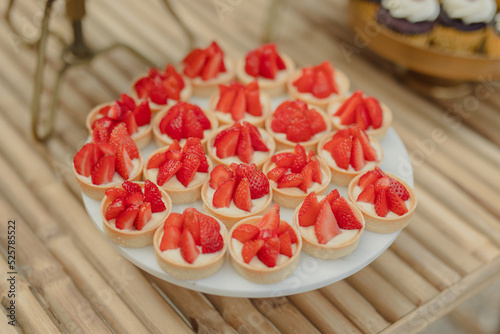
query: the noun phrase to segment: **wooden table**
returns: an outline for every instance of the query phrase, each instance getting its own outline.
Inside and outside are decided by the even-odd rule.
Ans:
[[[82,204],[79,190],[71,172],[72,157],[87,137],[84,122],[86,114],[94,105],[117,98],[120,92],[128,92],[130,80],[147,69],[141,63],[124,53],[117,52],[70,73],[64,86],[54,135],[42,145],[30,139],[30,102],[35,61],[35,51],[19,46],[2,21],[0,39],[0,97],[0,246],[8,251],[8,220],[16,221],[16,327],[9,326],[5,319],[0,322],[0,333],[54,333],[66,331],[73,333],[165,333],[199,332],[284,333],[394,333],[419,331],[489,285],[500,277],[500,180],[498,169],[500,162],[500,96],[498,83],[483,83],[468,97],[446,102],[436,101],[417,95],[395,79],[385,63],[353,45],[353,35],[347,25],[346,0],[304,2],[293,0],[283,10],[277,31],[280,50],[292,55],[299,66],[330,60],[350,77],[353,85],[386,102],[394,111],[394,127],[404,141],[412,159],[419,205],[412,222],[385,253],[365,269],[342,281],[315,291],[287,297],[260,299],[228,298],[201,294],[154,279],[118,255],[91,222]],[[135,46],[161,66],[168,60],[178,62],[186,51],[187,41],[155,0],[127,1],[89,1],[85,29],[89,44],[99,46],[119,39]],[[231,56],[236,56],[259,44],[268,1],[199,1],[173,3],[195,33],[201,46],[216,38]],[[14,17],[24,28],[24,34],[31,34],[42,10],[27,0],[22,0]],[[10,304],[7,257],[4,251],[0,261],[1,312],[8,313]],[[48,80],[57,68],[58,43],[49,44]],[[51,27],[69,38],[67,23],[58,8]]]

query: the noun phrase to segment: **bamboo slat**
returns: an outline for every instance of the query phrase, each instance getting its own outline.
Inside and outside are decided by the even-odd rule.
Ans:
[[[263,316],[247,298],[241,298],[227,297],[205,294],[205,296],[212,304],[222,316],[226,322],[230,324],[239,333],[251,334],[268,333],[278,334],[279,332],[271,323],[267,318]]]
[[[0,325],[0,329],[1,333],[10,334],[21,334],[22,332],[19,325],[13,326],[9,325],[7,321],[1,321]],[[1,305],[0,306],[0,314],[1,316],[6,318],[6,317],[8,313],[6,309]]]
[[[344,280],[343,280],[323,288],[319,291],[336,307],[354,324],[364,333],[378,333],[390,324],[352,287]]]

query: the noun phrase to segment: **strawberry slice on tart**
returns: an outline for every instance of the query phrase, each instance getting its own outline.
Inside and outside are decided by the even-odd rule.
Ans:
[[[201,198],[201,186],[206,182],[209,177],[209,173],[212,168],[212,163],[205,153],[201,140],[196,137],[189,137],[182,147],[176,139],[167,147],[160,148],[151,153],[145,163],[143,173],[145,178],[152,181],[171,195],[173,204],[191,203]]]
[[[86,126],[89,131],[93,142],[98,143],[108,141],[112,131],[117,125],[121,123],[125,124],[128,133],[139,148],[145,147],[152,140],[152,128],[151,123],[152,113],[148,101],[138,101],[126,94],[121,94],[120,99],[110,103],[101,104],[93,108],[86,117]]]
[[[374,139],[368,136],[365,131],[356,126],[353,126],[336,131],[333,135],[324,137],[318,145],[318,154],[326,163],[330,168],[332,173],[332,183],[342,186],[347,186],[352,179],[361,173],[374,167],[380,165],[383,159],[383,151],[381,145]]]
[[[287,84],[289,94],[294,98],[303,100],[312,105],[325,109],[328,104],[341,98],[348,92],[350,84],[349,80],[345,74],[332,66],[332,64],[326,61],[321,64],[309,67],[304,67],[292,73],[288,79]]]
[[[243,163],[239,164],[234,163],[229,167],[222,165],[217,165],[210,173],[209,180],[203,186],[201,192],[204,208],[213,215],[219,219],[229,228],[241,219],[248,217],[257,215],[265,210],[270,206],[272,198],[272,193],[267,176],[253,164],[247,164]]]
[[[302,145],[298,144],[292,150],[286,150],[278,152],[271,157],[264,165],[263,171],[268,178],[273,191],[273,201],[283,207],[292,208],[296,208],[306,197],[309,193],[314,192],[318,194],[323,194],[330,183],[331,177],[331,173],[330,169],[312,150],[307,152]]]
[[[265,44],[255,49],[250,51],[243,57],[238,60],[236,66],[236,74],[239,80],[245,84],[257,80],[263,91],[273,97],[281,95],[286,92],[286,80],[295,69],[295,66],[291,58],[285,54],[278,51],[275,44]]]
[[[282,280],[289,276],[295,269],[298,263],[302,246],[302,240],[296,228],[287,222],[280,219],[280,209],[279,205],[275,204],[262,216],[245,218],[232,227],[229,234],[229,252],[232,266],[240,275],[250,281],[261,284],[268,284],[277,282]]]
[[[390,233],[398,231],[406,227],[415,210],[417,202],[415,194],[413,190],[405,181],[393,174],[382,171],[379,167],[375,168],[359,175],[350,182],[348,189],[349,199],[358,207],[363,214],[365,218],[367,229],[374,232],[383,233]]]
[[[232,82],[227,85],[219,84],[219,90],[210,99],[210,105],[209,109],[215,112],[219,122],[222,125],[240,121],[246,121],[256,126],[263,126],[265,119],[271,111],[270,103],[270,99],[268,95],[261,92],[257,81],[252,81],[246,85],[236,82]]]
[[[208,97],[215,92],[219,84],[225,84],[231,81],[235,75],[234,63],[232,59],[226,56],[223,51],[214,40],[206,49],[197,48],[193,50],[182,60],[181,64],[182,72],[189,80],[193,88],[193,95],[201,97]]]
[[[196,137],[200,139],[204,145],[212,133],[217,129],[218,123],[217,119],[211,113],[203,111],[199,106],[181,100],[174,105],[164,110],[157,113],[153,121],[153,133],[156,144],[160,147],[170,145],[175,139],[183,145],[188,138],[192,137]]]
[[[272,116],[266,120],[265,126],[274,139],[278,150],[289,149],[293,149],[298,142],[307,150],[315,149],[321,137],[329,132],[331,128],[331,123],[323,112],[315,108],[308,105],[303,101],[299,100],[286,100],[277,107]]]
[[[392,121],[392,112],[387,106],[373,97],[364,95],[363,91],[359,90],[350,95],[329,104],[327,108],[327,114],[332,117],[332,124],[334,129],[342,129],[356,125],[368,134],[378,140],[383,139]]]
[[[359,209],[352,203],[340,195],[337,190],[333,190],[326,196],[317,196],[315,192],[311,192],[305,199],[296,209],[294,213],[293,223],[300,233],[303,240],[303,250],[312,256],[324,259],[336,259],[348,255],[357,248],[361,236],[364,230],[365,222],[363,215]]]
[[[168,194],[149,181],[143,182],[137,182],[125,181],[119,186],[107,189],[104,197],[101,203],[101,213],[103,221],[103,229],[106,236],[112,241],[121,246],[128,247],[143,247],[153,243],[153,236],[156,230],[172,210],[172,203]]]
[[[217,272],[224,263],[227,246],[227,240],[228,232],[224,225],[217,219],[209,215],[200,212],[194,208],[190,207],[185,209],[182,213],[171,213],[161,226],[158,227],[154,236],[154,248],[157,261],[161,268],[169,274],[179,279],[186,280],[193,280],[205,278]]]

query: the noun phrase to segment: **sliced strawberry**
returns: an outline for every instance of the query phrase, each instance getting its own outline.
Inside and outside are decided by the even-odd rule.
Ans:
[[[185,261],[191,264],[195,261],[198,256],[200,252],[196,246],[195,241],[193,237],[188,229],[184,229],[181,234],[180,241],[179,243],[181,255]]]
[[[144,202],[143,198],[143,194],[140,192],[135,192],[137,193],[130,194],[125,197],[124,202],[126,206],[137,205],[139,206],[143,204]]]
[[[372,97],[368,97],[363,100],[363,101],[369,114],[371,120],[371,124],[374,129],[377,129],[381,127],[383,122],[383,112],[378,100]]]
[[[95,153],[97,149],[96,144],[92,143],[87,143],[77,152],[73,160],[73,164],[78,174],[87,177],[91,176],[94,167],[97,162],[95,158]]]
[[[352,143],[352,149],[350,159],[350,165],[355,169],[353,170],[358,171],[363,168],[366,164],[364,157],[363,149],[360,142],[358,138],[354,138],[354,139]]]
[[[393,191],[404,201],[408,200],[410,196],[408,191],[402,183],[392,178],[390,180],[390,189]]]
[[[238,183],[242,178],[248,178],[250,174],[254,172],[256,169],[256,168],[255,164],[251,164],[239,163],[241,164],[237,164],[235,171],[235,176]]]
[[[107,105],[99,109],[98,113],[109,119],[109,117],[106,117],[108,113],[110,108],[111,108],[111,105]],[[92,129],[94,129],[94,126],[92,126]]]
[[[198,218],[197,214],[192,210],[188,210],[192,208],[189,208],[185,210],[183,214],[184,218],[184,223],[183,228],[189,230],[191,235],[192,235],[196,245],[201,246],[200,229]]]
[[[263,197],[269,193],[269,182],[267,178],[263,172],[259,170],[255,170],[249,174],[247,178],[248,178],[249,182],[251,198],[256,199]]]
[[[148,161],[146,169],[160,168],[161,165],[167,160],[165,152],[159,152],[161,153],[157,153],[149,158]]]
[[[134,165],[128,154],[127,150],[123,144],[120,144],[117,148],[116,152],[116,156],[115,165],[116,171],[123,179],[127,180],[130,178],[130,174],[133,169]]]
[[[352,114],[358,105],[362,102],[362,98],[363,92],[359,90],[357,91],[356,91],[340,105],[336,111],[335,110],[334,116],[341,116],[345,113]]]
[[[224,244],[224,240],[219,231],[214,225],[205,220],[201,220],[199,226],[200,224],[200,240],[202,248],[202,253],[206,254],[207,253],[214,253],[219,251],[223,248]]]
[[[164,225],[164,229],[165,229],[169,226],[173,226],[177,227],[180,231],[182,231],[184,224],[184,216],[183,214],[175,213],[171,213],[166,220]]]
[[[230,113],[234,98],[235,98],[237,91],[227,86],[221,85],[219,85],[219,91],[220,96],[216,106],[216,110],[222,112],[226,113]]]
[[[277,231],[272,229],[261,229],[257,238],[264,241],[270,238],[274,238],[278,237]]]
[[[236,152],[238,157],[241,161],[245,163],[249,163],[251,162],[254,150],[253,149],[250,137],[249,128],[244,126],[242,126],[237,145]]]
[[[376,214],[381,217],[386,217],[389,211],[388,206],[386,192],[387,194],[387,190],[386,188],[382,188],[379,192],[376,192],[375,205],[374,204]]]
[[[139,209],[139,212],[134,222],[134,226],[138,231],[142,230],[144,226],[148,223],[152,216],[151,204],[146,202],[141,205]]]
[[[206,62],[202,70],[201,75],[202,80],[206,81],[217,77],[217,76],[220,71],[221,66],[223,63],[223,54],[220,52],[218,52],[213,55],[212,54]]]
[[[292,124],[287,128],[286,135],[287,140],[296,143],[301,142],[305,142],[310,140],[313,134],[310,127],[309,120],[303,119]]]
[[[377,152],[371,144],[368,135],[362,130],[358,127],[352,127],[351,130],[354,137],[358,138],[362,146],[365,160],[370,161],[376,161],[378,158]]]
[[[199,106],[191,104],[190,107],[192,111],[203,130],[211,129],[211,125],[210,121]]]
[[[201,139],[205,138],[204,137],[203,129],[198,119],[193,110],[188,110],[183,121],[182,128],[182,134],[183,138],[196,137]]]
[[[200,159],[197,155],[193,154],[186,154],[185,158],[183,159],[181,168],[177,171],[176,176],[179,182],[187,188],[189,184],[195,176],[200,164]]]
[[[127,131],[126,125],[123,123],[121,123],[116,126],[113,129],[110,136],[109,143],[117,147],[121,144],[124,146],[127,151],[130,158],[135,159],[139,157],[139,151],[136,145],[130,136]]]
[[[126,190],[119,188],[110,188],[105,190],[105,194],[108,199],[112,202],[116,199],[122,197],[124,197],[128,195],[128,193]]]
[[[386,175],[378,179],[375,183],[375,192],[377,193],[383,189],[386,189],[390,187],[390,177]]]
[[[183,61],[185,67],[183,72],[187,77],[192,78],[196,77],[200,74],[207,59],[207,54],[201,49],[195,49],[185,57]]]
[[[257,81],[255,81],[248,84],[245,88],[245,98],[246,104],[245,109],[250,115],[258,117],[262,116],[263,113],[261,104],[260,99],[259,89]]]
[[[370,184],[359,194],[356,201],[358,202],[362,202],[374,204],[375,200],[375,192],[374,185],[372,184]]]
[[[245,93],[243,88],[239,89],[238,89],[233,101],[232,102],[231,110],[232,119],[235,121],[239,121],[243,119],[245,115],[246,104],[246,100]]]
[[[241,224],[233,231],[232,236],[234,238],[238,240],[243,243],[247,242],[246,241],[255,239],[259,234],[261,230],[257,227],[253,225],[249,224]]]
[[[305,227],[314,225],[320,209],[316,194],[317,193],[313,192],[307,195],[299,211],[298,216],[298,222],[300,226]]]
[[[331,154],[337,165],[340,168],[347,170],[349,166],[351,157],[352,144],[352,140],[350,137],[345,139],[335,146],[332,151]]]
[[[307,162],[307,157],[304,147],[299,144],[297,144],[294,149],[294,157],[292,163],[290,167],[292,173],[300,173],[306,164]]]
[[[222,131],[216,135],[214,142],[214,146],[216,149],[216,156],[222,159],[228,157],[234,156],[236,152],[240,130],[241,126],[237,123],[229,128]]]
[[[319,207],[322,207],[325,202],[327,202],[331,205],[332,205],[334,201],[340,197],[340,195],[337,189],[335,189],[332,191],[319,202]]]
[[[326,124],[324,118],[317,111],[313,109],[309,109],[306,113],[309,120],[309,124],[311,129],[312,134],[316,134],[318,133],[326,130]]]
[[[277,230],[279,226],[280,222],[280,215],[279,217],[280,208],[278,204],[274,204],[258,223],[255,225],[261,229],[268,229]]]
[[[115,171],[115,157],[112,155],[106,155],[100,159],[95,166],[92,172],[91,177],[92,183],[96,185],[104,184],[109,183],[113,180],[113,178]]]
[[[314,227],[315,234],[319,243],[322,244],[326,244],[333,238],[337,235],[341,233],[340,229],[337,223],[337,221],[332,211],[331,207],[328,203],[324,203],[321,207],[317,218]]]
[[[243,178],[239,183],[235,191],[233,196],[233,200],[236,206],[240,209],[245,211],[250,212],[252,207],[252,203],[251,199],[249,182],[247,178]]]
[[[96,150],[96,154],[100,152],[100,157],[102,157],[102,155],[106,155],[110,154],[112,155],[116,154],[116,147],[113,145],[107,142],[102,142],[97,144],[98,150]],[[99,159],[95,160],[98,161],[98,160]]]
[[[113,120],[108,117],[105,116],[103,117],[98,118],[92,122],[91,126],[91,130],[93,130],[97,127],[99,127],[103,130],[108,133],[107,136],[109,136],[109,130],[112,125],[115,124],[115,120]]]
[[[293,84],[297,89],[299,92],[304,93],[311,92],[314,84],[314,72],[312,68],[303,68],[302,73],[302,75],[293,82]]]
[[[126,125],[128,133],[130,136],[138,131],[138,126],[137,124],[134,116],[133,113],[130,113],[125,117],[124,122]]]
[[[291,227],[289,224],[284,221],[281,221],[278,228],[277,233],[278,237],[285,233],[287,233],[290,235],[291,243],[293,244],[297,242],[297,236],[295,232]]]
[[[162,186],[169,180],[181,169],[182,165],[183,164],[179,161],[173,160],[167,160],[165,163],[160,166],[159,171],[157,177],[157,185]]]
[[[365,130],[370,126],[371,122],[368,112],[366,109],[365,104],[361,103],[357,106],[356,111],[356,123],[359,128],[363,130]]]
[[[137,192],[142,194],[142,190],[141,186],[136,183],[130,181],[126,181],[122,183],[123,190],[124,189],[127,193],[128,194],[132,194]]]
[[[183,102],[179,102],[171,108],[164,117],[160,120],[159,127],[160,132],[167,135],[174,140],[182,140],[182,132],[183,118],[184,110],[181,104]]]
[[[165,228],[163,236],[160,245],[160,249],[161,251],[165,251],[171,249],[175,249],[179,248],[180,244],[181,234],[181,230],[176,226],[171,226],[173,225],[166,226],[165,224]]]
[[[291,248],[292,243],[291,241],[290,234],[286,233],[283,234],[279,236],[280,245],[280,249],[279,253],[285,255],[289,257],[291,257],[293,256],[292,247]]]
[[[286,152],[284,153],[279,153],[274,155],[271,159],[276,165],[278,167],[290,168],[292,165],[293,161],[295,157],[293,153]]]
[[[320,99],[326,98],[330,96],[333,92],[333,87],[331,86],[331,82],[328,78],[326,73],[322,71],[315,71],[314,83],[312,88],[311,91],[312,95]]]
[[[149,124],[151,120],[151,112],[148,101],[143,101],[134,109],[133,113],[137,126],[141,127],[142,126]]]
[[[387,191],[387,202],[389,210],[395,213],[400,216],[406,214],[408,211],[406,205],[403,200],[399,197],[398,193],[394,191],[390,188],[388,188]]]
[[[358,182],[358,186],[362,188],[363,190],[365,189],[369,186],[375,184],[379,177],[374,171],[369,171],[367,172],[361,176]]]
[[[280,243],[279,239],[277,237],[271,238],[266,240],[264,244],[257,253],[258,259],[268,267],[272,268],[276,266],[279,255]]]
[[[267,178],[276,182],[286,173],[288,169],[283,167],[275,167],[275,168],[269,171],[267,175]]]
[[[302,183],[303,179],[301,175],[302,174],[291,173],[290,174],[286,174],[279,179],[277,186],[279,188],[286,188],[297,187]]]
[[[115,103],[111,105],[110,104],[109,108],[104,108],[100,110],[100,113],[105,116],[109,118],[114,120],[118,120],[122,119],[122,112],[120,107]]]
[[[144,200],[145,202],[149,202],[151,205],[152,213],[161,212],[167,209],[162,199],[161,193],[160,192],[157,186],[152,182],[148,180],[145,181]]]
[[[310,163],[304,167],[300,173],[302,177],[302,183],[297,187],[306,193],[308,193],[307,192],[313,181],[313,165]]]
[[[266,49],[264,49],[261,55],[260,62],[259,73],[263,78],[274,79],[278,70],[277,68],[276,59],[276,52],[272,50]]]
[[[264,240],[260,240],[258,239],[256,240],[250,240],[244,243],[243,247],[242,248],[242,257],[245,263],[249,264],[253,257],[257,254],[264,244]]]
[[[318,160],[315,158],[317,157],[313,157],[309,163],[310,164],[312,165],[312,181],[317,183],[321,184],[323,179],[323,174],[321,170],[321,167]]]
[[[233,173],[230,169],[223,165],[217,165],[210,173],[210,177],[209,184],[212,189],[216,189],[223,183],[233,177]]]
[[[106,209],[105,214],[105,219],[110,220],[116,218],[119,214],[125,210],[125,203],[123,198],[119,197],[114,200],[110,203]]]
[[[361,229],[362,225],[353,212],[347,201],[342,197],[340,197],[335,200],[331,206],[333,212],[337,221],[339,228],[349,230],[356,229]]]
[[[228,207],[229,207],[232,199],[236,184],[236,183],[235,179],[229,179],[220,185],[215,192],[213,198],[212,203],[215,208]]]
[[[116,228],[123,230],[124,229],[128,230],[132,229],[135,220],[139,212],[139,206],[130,206],[117,216],[115,223],[116,224]]]
[[[269,149],[263,139],[258,129],[253,125],[249,123],[245,122],[243,122],[243,127],[247,127],[249,131],[252,146],[255,151],[260,151],[267,152],[270,150]]]
[[[259,49],[255,50],[253,50],[248,53],[245,58],[245,72],[249,75],[253,77],[257,77],[259,75],[260,67],[260,58],[262,51]]]

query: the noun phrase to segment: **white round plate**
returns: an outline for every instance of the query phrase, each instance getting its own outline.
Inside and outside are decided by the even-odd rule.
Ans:
[[[399,232],[388,234],[378,234],[366,230],[361,237],[358,248],[351,255],[335,260],[321,260],[302,252],[298,266],[294,273],[282,282],[268,285],[257,284],[248,281],[235,272],[229,262],[229,253],[226,261],[220,270],[210,277],[198,281],[179,280],[162,271],[156,260],[153,245],[141,248],[126,248],[109,241],[122,255],[137,266],[149,273],[159,278],[176,285],[201,292],[223,296],[255,298],[284,296],[314,290],[339,281],[357,272],[369,264],[385,251],[397,237]],[[393,173],[401,178],[413,187],[413,172],[408,154],[401,140],[393,128],[389,128],[386,136],[381,143],[385,158],[381,165],[382,170]],[[88,213],[99,230],[104,234],[99,201],[94,200],[82,194],[84,204]],[[173,206],[173,211],[182,213],[185,208],[193,207],[202,212],[202,200],[193,203]],[[293,215],[293,209],[281,208],[280,212],[282,219],[291,223]],[[347,197],[347,188],[330,185],[327,192],[337,188],[342,196]],[[140,151],[146,158],[156,147],[153,143]],[[193,99],[189,102],[196,103],[202,108],[208,105],[207,99]],[[273,105],[277,106],[284,99],[274,99]]]

